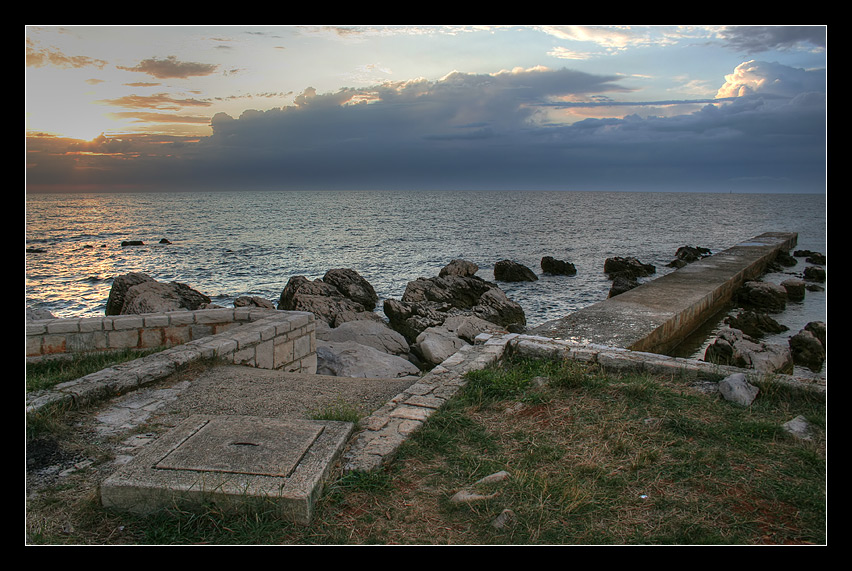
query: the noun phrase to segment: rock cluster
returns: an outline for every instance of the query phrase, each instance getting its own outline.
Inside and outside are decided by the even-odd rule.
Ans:
[[[374,311],[379,299],[373,287],[353,269],[331,269],[320,279],[310,280],[303,276],[294,276],[288,281],[279,298],[278,309],[290,311],[304,311],[312,313],[318,318],[334,328],[345,322],[363,319],[382,320]]]
[[[792,373],[794,364],[791,352],[787,346],[763,343],[737,329],[727,328],[722,328],[717,335],[716,339],[708,346],[705,352],[705,361],[717,364],[753,369],[767,373]]]
[[[475,317],[504,329],[521,328],[526,324],[526,317],[520,305],[509,299],[497,285],[474,275],[478,268],[474,265],[466,265],[464,271],[459,271],[460,264],[452,262],[452,270],[441,271],[437,277],[426,278],[422,277],[408,283],[401,299],[385,299],[383,308],[392,328],[404,335],[409,342],[415,342],[418,336],[429,328],[442,326],[449,317],[456,316]]]
[[[604,268],[604,272],[613,282],[608,297],[613,297],[639,286],[638,277],[646,277],[655,273],[657,269],[651,264],[647,264],[643,263],[634,257],[613,257],[605,259]]]
[[[789,338],[787,344],[765,344],[758,339],[768,333],[777,334],[789,329],[768,314],[782,312],[789,302],[799,302],[803,300],[808,289],[822,288],[809,282],[824,280],[825,269],[809,265],[803,271],[803,275],[786,279],[780,284],[754,280],[745,282],[734,296],[734,301],[740,306],[739,313],[724,318],[725,327],[718,333],[716,338],[706,349],[704,359],[709,362],[758,369],[767,372],[789,372],[794,365],[804,366],[814,372],[820,371],[826,358],[826,324],[820,321],[808,323],[802,330]],[[817,252],[807,251],[795,251],[795,257],[805,257],[808,263],[825,263],[825,256]],[[779,253],[773,264],[790,267],[796,263],[793,257]]]
[[[462,347],[473,344],[475,337],[482,332],[502,332],[522,329],[526,322],[524,311],[495,284],[475,276],[479,266],[466,260],[453,260],[439,272],[437,277],[416,279],[408,284],[401,300],[388,299],[383,302],[388,323],[376,312],[378,296],[371,284],[353,269],[331,269],[320,279],[310,280],[303,276],[292,276],[282,290],[277,306],[279,310],[311,312],[317,320],[317,373],[336,376],[397,378],[419,374],[421,368],[430,368],[442,362]],[[106,315],[202,309],[213,306],[209,297],[177,282],[161,283],[143,273],[130,273],[115,278],[107,304]],[[272,302],[256,296],[242,296],[235,299],[234,307],[249,306],[276,309]]]
[[[679,268],[705,257],[712,255],[712,251],[709,249],[701,247],[689,246],[681,246],[676,252],[674,260],[667,265],[668,267]]]

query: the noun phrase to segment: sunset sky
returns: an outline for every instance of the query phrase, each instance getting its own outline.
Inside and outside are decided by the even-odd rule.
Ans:
[[[633,190],[740,192],[826,192],[826,26],[617,26],[295,26],[205,26],[26,26],[25,90],[27,191],[108,191],[290,189],[484,189]]]

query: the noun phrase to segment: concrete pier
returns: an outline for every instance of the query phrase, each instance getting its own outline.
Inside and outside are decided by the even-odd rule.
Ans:
[[[559,319],[546,322],[529,332],[535,335],[660,354],[668,353],[730,301],[734,293],[745,281],[758,278],[779,252],[791,250],[797,243],[797,233],[766,233],[711,256],[692,263],[671,273]]]

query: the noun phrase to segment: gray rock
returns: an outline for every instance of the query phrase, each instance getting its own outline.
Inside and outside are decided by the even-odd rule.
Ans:
[[[825,322],[819,321],[814,321],[807,324],[804,329],[811,332],[820,342],[826,348],[826,337],[827,333],[826,326]]]
[[[813,437],[813,429],[811,425],[804,416],[800,415],[782,425],[783,429],[790,434],[798,438],[805,440],[811,440]]]
[[[614,297],[639,286],[640,284],[636,278],[628,275],[616,275],[613,279],[611,287],[608,294],[609,298]]]
[[[440,270],[439,277],[454,275],[466,277],[470,277],[475,275],[479,268],[475,263],[465,260],[457,259],[452,261],[446,266]]]
[[[675,260],[666,265],[670,267],[679,268],[705,257],[712,255],[712,251],[706,248],[690,246],[683,246],[677,249]]]
[[[604,268],[604,272],[611,278],[620,275],[636,278],[649,276],[655,273],[656,269],[653,265],[643,263],[634,257],[614,257],[605,259]]]
[[[506,507],[492,522],[491,525],[496,529],[501,530],[513,526],[517,521],[517,517],[514,511]]]
[[[323,277],[324,282],[333,286],[345,297],[361,305],[368,311],[373,311],[376,307],[378,301],[378,297],[372,285],[353,269],[330,269]]]
[[[787,292],[784,287],[773,283],[753,280],[744,283],[736,293],[736,301],[747,307],[766,311],[779,312],[785,310],[787,299]]]
[[[371,320],[357,320],[342,323],[336,328],[324,327],[318,327],[316,334],[318,340],[337,342],[346,342],[351,341],[374,348],[388,354],[403,356],[408,354],[409,346],[405,338],[384,323]]]
[[[40,309],[26,308],[26,321],[46,319],[53,319],[56,317],[49,311],[44,309]]]
[[[809,266],[804,269],[803,275],[805,280],[817,282],[826,282],[826,270],[822,268],[814,266]]]
[[[476,337],[480,334],[485,332],[496,333],[506,332],[506,329],[494,323],[476,316],[456,315],[448,318],[444,321],[443,325],[446,329],[470,344],[474,343]]]
[[[786,280],[785,280],[780,284],[785,290],[787,294],[787,299],[795,301],[800,301],[804,299],[806,290],[805,283],[803,280],[796,278],[791,278]]]
[[[795,363],[808,368],[815,372],[819,372],[826,358],[826,352],[824,346],[816,336],[808,329],[804,328],[789,339],[789,345]]]
[[[274,303],[266,299],[255,296],[239,296],[234,301],[234,307],[257,307],[269,309],[275,309]]]
[[[750,310],[744,310],[733,316],[726,317],[724,321],[731,328],[740,330],[747,335],[753,337],[760,337],[767,333],[780,333],[787,330],[787,327],[779,323],[767,314]]]
[[[494,269],[495,280],[509,282],[535,281],[539,279],[532,270],[522,264],[511,260],[501,260],[496,263]]]
[[[415,365],[403,358],[383,352],[371,347],[350,341],[340,342],[318,341],[316,350],[317,358],[317,374],[343,377],[364,378],[399,378],[419,375],[420,371]]]
[[[566,261],[556,259],[551,256],[544,256],[541,260],[540,265],[543,272],[553,275],[576,275],[577,271],[574,264]]]
[[[468,343],[443,326],[430,327],[418,335],[412,347],[412,351],[426,363],[432,365],[436,365],[441,363],[449,357],[454,354]]]
[[[125,295],[130,288],[141,283],[148,282],[156,282],[153,278],[146,274],[139,272],[134,272],[116,276],[113,281],[107,302],[105,311],[105,315],[119,315],[124,305]]]
[[[498,333],[505,332],[503,328],[481,318],[470,315],[454,315],[447,318],[441,325],[429,327],[418,335],[411,347],[414,354],[424,362],[430,365],[438,365],[466,345],[473,344],[477,335],[484,332]]]
[[[719,382],[719,391],[726,400],[745,406],[749,406],[754,401],[758,394],[759,389],[747,382],[745,374],[740,373],[736,373],[727,377]]]

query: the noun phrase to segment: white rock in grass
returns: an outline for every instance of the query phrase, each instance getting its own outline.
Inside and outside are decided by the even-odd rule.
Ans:
[[[741,373],[736,373],[727,377],[719,382],[719,389],[723,397],[727,400],[745,406],[749,406],[757,396],[759,389],[747,382],[745,374]]]

